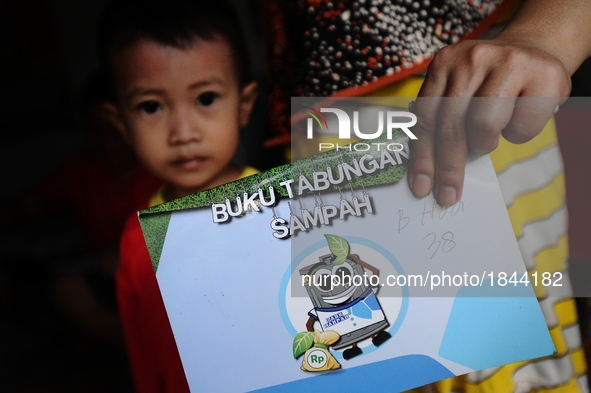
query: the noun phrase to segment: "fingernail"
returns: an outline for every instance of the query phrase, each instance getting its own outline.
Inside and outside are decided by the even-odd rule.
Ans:
[[[430,194],[431,188],[431,181],[430,177],[424,174],[416,174],[413,179],[413,185],[412,183],[413,192],[416,197],[421,198],[425,197]]]
[[[450,186],[441,186],[438,191],[437,196],[437,202],[442,206],[446,207],[454,205],[457,201],[457,192],[455,188]]]

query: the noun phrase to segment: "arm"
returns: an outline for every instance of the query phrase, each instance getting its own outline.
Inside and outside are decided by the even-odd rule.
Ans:
[[[425,197],[432,191],[439,204],[446,206],[455,204],[461,197],[465,166],[469,150],[479,153],[489,153],[496,148],[501,134],[511,143],[524,143],[536,136],[551,117],[556,107],[564,102],[570,93],[571,85],[570,77],[587,57],[591,55],[591,3],[587,0],[531,0],[525,2],[510,24],[493,40],[463,41],[445,48],[438,52],[430,66],[415,106],[419,123],[412,129],[419,139],[414,143],[409,172],[409,184],[416,197]],[[470,100],[469,97],[494,97],[498,98]],[[443,99],[439,97],[455,97]]]
[[[314,332],[314,324],[316,320],[311,316],[309,316],[309,317],[306,324],[306,328],[308,332]]]
[[[509,42],[520,43],[533,46],[559,59],[566,69],[569,75],[573,74],[584,60],[591,55],[591,4],[586,0],[555,1],[551,0],[529,0],[524,3],[509,25],[497,38]]]

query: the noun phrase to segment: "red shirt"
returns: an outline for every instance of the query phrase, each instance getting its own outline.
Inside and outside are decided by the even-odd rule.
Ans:
[[[175,341],[166,312],[137,215],[127,220],[121,242],[120,255],[120,264],[117,276],[117,294],[121,318],[134,380],[138,393],[188,393],[189,389]]]
[[[189,389],[170,324],[161,295],[149,254],[137,215],[128,219],[123,232],[120,249],[120,263],[117,275],[117,294],[122,324],[137,393],[188,393]],[[160,192],[142,207],[164,202]],[[257,173],[256,169],[246,166],[238,178],[244,177]]]

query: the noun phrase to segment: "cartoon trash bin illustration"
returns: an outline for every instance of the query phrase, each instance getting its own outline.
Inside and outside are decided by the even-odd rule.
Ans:
[[[316,322],[322,331],[331,330],[337,332],[341,338],[330,346],[335,350],[351,347],[342,352],[344,359],[348,360],[363,353],[357,344],[361,341],[371,337],[373,345],[380,346],[392,336],[385,330],[389,325],[379,302],[367,277],[366,269],[376,276],[380,273],[376,268],[360,259],[358,255],[349,253],[349,244],[344,238],[334,235],[325,234],[331,254],[320,256],[318,262],[300,269],[299,273],[303,278],[306,290],[313,305],[313,309],[308,313],[309,317],[306,326],[307,331],[313,332]]]

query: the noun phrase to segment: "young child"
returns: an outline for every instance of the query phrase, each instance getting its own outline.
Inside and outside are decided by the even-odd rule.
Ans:
[[[240,129],[247,124],[257,93],[257,84],[249,79],[248,62],[237,19],[229,6],[220,1],[174,1],[160,2],[127,0],[112,3],[106,10],[102,20],[100,50],[103,66],[113,85],[113,102],[109,106],[113,120],[144,166],[164,181],[165,185],[142,208],[210,188],[254,173],[253,168],[239,168],[232,161],[238,145]],[[117,280],[118,301],[133,374],[138,392],[188,392],[187,383],[137,217],[132,217],[127,223],[121,242],[121,257]]]

